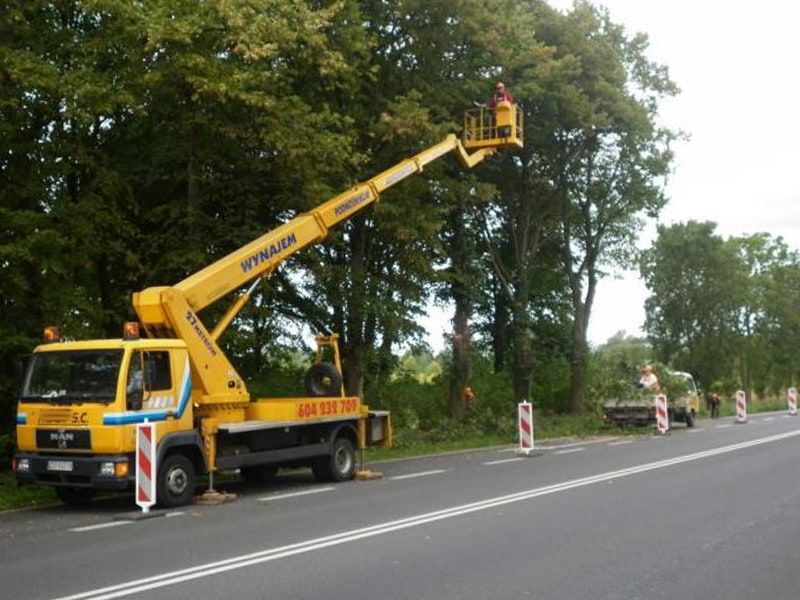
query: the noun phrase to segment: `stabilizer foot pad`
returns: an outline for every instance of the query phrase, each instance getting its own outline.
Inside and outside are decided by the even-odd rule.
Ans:
[[[238,494],[222,492],[215,491],[207,491],[202,494],[192,498],[192,504],[205,505],[218,505],[236,500]]]

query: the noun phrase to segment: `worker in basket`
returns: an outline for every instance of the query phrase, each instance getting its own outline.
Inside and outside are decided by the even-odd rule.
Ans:
[[[512,95],[506,88],[503,82],[497,82],[495,86],[495,90],[490,99],[486,103],[486,107],[492,109],[496,109],[498,103],[505,101],[512,103],[514,102]]]
[[[514,101],[512,96],[505,86],[503,82],[497,82],[495,86],[495,91],[485,105],[489,109],[493,110],[491,117],[494,126],[497,126],[497,137],[506,138],[511,136],[511,127],[508,123],[508,119],[502,119],[498,118],[498,106],[503,102],[513,103]]]

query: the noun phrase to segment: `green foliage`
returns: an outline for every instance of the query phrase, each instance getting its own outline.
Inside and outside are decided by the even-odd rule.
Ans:
[[[611,338],[592,353],[589,366],[589,381],[588,398],[596,406],[604,400],[614,398],[630,398],[636,391],[635,385],[639,379],[642,366],[652,362],[653,351],[650,345],[644,340],[634,337],[625,337],[623,333],[619,333]],[[661,368],[657,372],[660,379]]]
[[[403,378],[412,378],[421,383],[432,383],[441,376],[443,371],[440,363],[434,358],[432,354],[426,351],[417,353],[409,351],[400,359],[398,368],[392,375],[392,379]]]
[[[369,389],[366,400],[371,407],[391,410],[396,434],[396,443],[400,449],[454,442],[460,439],[481,440],[513,440],[516,435],[516,405],[513,400],[511,373],[507,371],[493,372],[489,359],[479,354],[473,354],[470,384],[476,396],[461,420],[448,417],[447,406],[448,387],[446,378],[437,378],[427,381],[419,376],[433,364],[444,363],[446,374],[450,357],[444,354],[431,362],[429,354],[408,352],[389,381],[377,388]],[[568,366],[563,359],[542,364],[541,375],[534,386],[533,404],[539,414],[550,423],[563,423],[562,429],[552,426],[553,435],[567,430],[588,435],[589,430],[583,425],[575,426],[576,422],[560,418],[555,414],[566,410],[568,395]],[[417,371],[407,367],[416,366]]]
[[[743,387],[762,396],[779,391],[797,381],[800,374],[800,362],[789,348],[793,333],[798,332],[796,311],[792,308],[800,297],[800,256],[788,249],[783,240],[764,234],[724,239],[715,233],[715,224],[691,222],[658,228],[658,238],[642,257],[641,270],[651,294],[646,303],[648,316],[645,328],[659,356],[679,368],[692,372],[704,383],[713,384],[727,392]]]
[[[43,324],[60,324],[67,337],[119,336],[120,324],[131,315],[130,292],[152,285],[170,285],[281,223],[459,129],[462,109],[488,96],[495,79],[504,78],[526,111],[525,151],[503,152],[466,177],[452,160],[441,160],[381,196],[381,203],[331,232],[326,242],[307,249],[264,283],[221,341],[257,395],[297,393],[306,362],[285,347],[302,347],[305,328],[340,332],[348,389],[395,411],[403,429],[433,435],[505,435],[516,398],[529,397],[543,414],[560,413],[573,407],[569,387],[580,346],[572,346],[572,327],[589,321],[591,297],[576,311],[574,277],[591,282],[606,266],[628,262],[631,239],[643,218],[661,207],[661,177],[669,165],[669,133],[654,126],[659,98],[675,92],[665,68],[646,59],[646,37],[628,34],[599,9],[581,1],[563,15],[540,0],[411,0],[407,2],[242,0],[198,3],[186,0],[59,2],[6,0],[0,30],[0,323],[0,430],[10,429],[14,410],[14,362],[37,343]],[[422,336],[419,318],[433,294],[458,304],[473,357],[395,356]],[[796,282],[789,269],[763,285],[763,299],[784,322],[800,329],[770,281]],[[476,394],[475,405],[458,424],[443,417],[453,411],[448,400],[468,382]],[[566,236],[565,226],[592,232],[590,240]],[[214,305],[201,316],[210,324],[223,310]],[[791,372],[790,363],[775,361],[773,369]],[[758,248],[742,248],[740,253],[760,257]],[[765,334],[768,347],[783,343]],[[565,249],[580,253],[565,261]],[[587,212],[599,219],[583,224]]]
[[[13,436],[9,433],[0,434],[0,472],[11,468],[11,461],[14,451],[14,445]]]
[[[13,473],[9,472],[0,472],[0,511],[4,510],[24,508],[49,504],[54,504],[58,502],[53,488],[38,486],[26,486],[18,487]]]
[[[257,372],[248,382],[248,388],[253,397],[285,397],[300,396],[305,394],[304,381],[305,375],[311,364],[311,354],[291,352],[279,352],[273,355],[261,365]]]

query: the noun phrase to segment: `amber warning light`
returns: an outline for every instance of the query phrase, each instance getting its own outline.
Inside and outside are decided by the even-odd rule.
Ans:
[[[58,327],[54,326],[48,326],[44,328],[43,337],[45,343],[55,343],[60,341],[60,332]]]
[[[123,329],[123,338],[126,340],[136,340],[140,338],[139,331],[139,322],[125,322]]]

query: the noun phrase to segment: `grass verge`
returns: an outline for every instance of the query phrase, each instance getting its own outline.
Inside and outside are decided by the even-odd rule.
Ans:
[[[517,443],[517,435],[512,426],[507,432],[487,434],[456,435],[451,438],[441,428],[430,431],[400,428],[395,430],[395,446],[390,449],[373,448],[367,451],[367,459],[377,461],[480,448]],[[579,439],[599,436],[640,435],[647,432],[646,428],[615,428],[603,423],[602,419],[594,413],[585,413],[578,415],[534,415],[534,432],[536,441],[558,438],[574,438]]]
[[[755,414],[763,412],[788,411],[786,399],[776,398],[772,399],[755,400],[747,402],[747,414]],[[720,417],[730,416],[729,417],[735,416],[736,412],[734,400],[726,400],[720,408]],[[705,406],[701,406],[700,413],[700,418],[709,418],[710,414],[708,410],[706,410]]]
[[[0,511],[5,510],[21,508],[28,508],[57,502],[56,495],[52,488],[45,487],[34,485],[18,486],[13,473],[9,472],[0,472]]]

